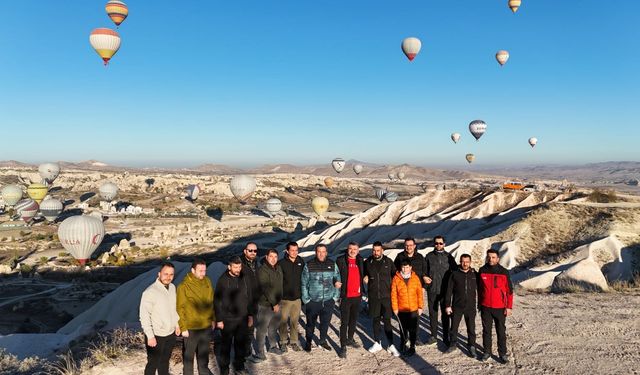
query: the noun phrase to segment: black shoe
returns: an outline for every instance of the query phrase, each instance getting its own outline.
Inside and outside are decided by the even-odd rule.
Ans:
[[[292,344],[290,344],[291,349],[296,352],[298,352],[302,350],[300,346],[298,344],[294,343]],[[286,346],[285,347],[286,349]]]
[[[347,340],[347,346],[349,346],[356,349],[361,347],[361,345],[356,342],[355,339],[352,338]]]
[[[434,337],[430,337],[426,343],[427,346],[433,346],[437,344],[437,342],[435,338]]]
[[[286,353],[288,351],[287,344],[283,344],[285,343],[281,344],[280,345],[280,349],[282,353]]]
[[[469,349],[469,353],[470,357],[476,358],[477,354],[475,346],[470,346]]]
[[[331,351],[332,349],[332,347],[325,341],[321,341],[323,342],[320,342],[319,346],[326,350]]]
[[[486,361],[491,358],[491,354],[489,353],[484,353],[481,358],[481,361]]]
[[[425,345],[425,342],[421,341],[423,340],[417,339],[415,345],[417,346],[421,346]]]
[[[453,353],[456,349],[456,345],[454,344],[455,345],[450,345],[445,351],[445,353]]]
[[[309,352],[311,352],[311,342],[309,341],[305,344],[304,349],[304,351]]]
[[[269,353],[270,353],[274,354],[279,355],[283,354],[283,352],[280,348],[276,347],[273,347],[269,349]]]
[[[343,359],[346,359],[347,357],[347,348],[348,347],[344,346],[338,351],[338,356]]]
[[[503,355],[499,356],[499,361],[501,364],[505,364],[509,363],[509,359],[508,355]]]
[[[236,375],[249,375],[249,372],[245,369],[241,369],[239,370],[235,370],[234,373]]]
[[[251,355],[253,356],[249,357],[249,361],[254,363],[258,363],[263,361],[266,360],[266,357],[264,353],[258,353],[260,354]]]
[[[409,348],[404,354],[404,356],[409,357],[413,356],[415,353],[415,348],[413,347]]]

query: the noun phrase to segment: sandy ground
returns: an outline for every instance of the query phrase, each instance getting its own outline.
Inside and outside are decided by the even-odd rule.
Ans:
[[[409,359],[395,358],[383,351],[373,355],[362,349],[350,349],[346,360],[339,359],[334,351],[325,351],[314,345],[312,353],[290,351],[281,356],[269,354],[266,362],[249,366],[251,374],[451,374],[463,373],[522,374],[640,374],[640,290],[626,293],[578,294],[555,295],[530,293],[516,295],[514,315],[507,320],[508,346],[512,361],[506,365],[498,364],[494,358],[484,363],[467,356],[460,350],[450,354],[443,354],[444,346],[440,341],[437,347],[417,347],[417,355]],[[86,373],[94,375],[121,374],[141,374],[145,361],[142,350],[131,357],[112,364],[103,364]],[[361,315],[358,328],[357,341],[362,342],[367,349],[371,343],[371,324],[369,319]],[[339,320],[335,315],[329,333],[332,346],[337,349]],[[180,363],[172,363],[172,374],[182,374]],[[477,316],[477,341],[481,344],[481,324]],[[421,334],[425,335],[427,320],[423,318],[421,324]],[[214,374],[218,373],[213,360],[210,365]],[[466,328],[461,326],[461,332],[466,334]]]

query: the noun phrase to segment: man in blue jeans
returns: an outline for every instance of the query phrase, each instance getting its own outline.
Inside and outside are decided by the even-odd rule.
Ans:
[[[302,274],[302,301],[305,305],[306,311],[306,342],[304,350],[310,353],[313,334],[315,329],[316,322],[319,316],[320,322],[319,330],[320,332],[320,340],[319,345],[324,349],[331,350],[331,346],[327,343],[327,334],[330,321],[334,306],[339,298],[341,285],[339,272],[335,262],[327,257],[327,246],[320,244],[315,247],[316,257],[307,263],[304,267]]]

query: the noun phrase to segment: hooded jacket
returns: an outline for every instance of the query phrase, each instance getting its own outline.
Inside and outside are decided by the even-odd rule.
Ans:
[[[193,330],[209,328],[214,320],[213,299],[214,295],[211,281],[207,275],[201,280],[194,276],[192,272],[188,272],[181,283],[177,286],[177,311],[180,318],[179,325],[181,330]]]
[[[234,277],[229,274],[229,271],[225,271],[220,277],[215,287],[214,298],[214,307],[216,320],[217,322],[229,320],[240,320],[250,316],[255,316],[257,306],[249,302],[253,300],[252,291],[249,286],[249,278],[242,274],[238,277]]]

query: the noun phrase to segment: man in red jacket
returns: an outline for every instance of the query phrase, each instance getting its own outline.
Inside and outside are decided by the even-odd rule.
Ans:
[[[506,334],[506,317],[511,315],[513,303],[513,289],[508,270],[499,264],[499,254],[497,250],[490,249],[487,251],[486,264],[479,271],[479,288],[478,305],[481,315],[483,330],[483,345],[484,353],[481,359],[485,361],[491,357],[492,345],[492,326],[495,322],[498,342],[498,347],[499,361],[506,364],[509,360],[507,355]]]

